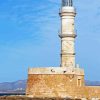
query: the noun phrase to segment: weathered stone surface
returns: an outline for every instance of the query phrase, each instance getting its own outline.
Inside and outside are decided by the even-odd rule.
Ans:
[[[69,67],[70,66],[75,67],[75,48],[74,50],[75,46],[74,48],[75,40],[75,36],[74,23],[74,19],[76,14],[75,11],[74,7],[62,7],[60,15],[61,17],[61,35],[60,33],[61,41],[61,67]]]
[[[38,67],[34,69],[33,67],[33,70],[31,68],[29,71],[27,85],[26,91],[26,95],[30,97],[58,97],[64,98],[68,97],[73,98],[87,98],[85,99],[90,98],[88,99],[93,98],[100,98],[100,87],[85,86],[84,83],[84,74],[80,72],[81,73],[75,74],[76,73],[72,74],[73,73],[69,74],[70,73],[62,74],[61,72],[61,75],[58,69],[54,75],[53,73],[47,74],[47,71],[48,72],[49,72],[51,68],[46,68],[46,71],[45,68],[40,68],[40,72]],[[33,71],[37,71],[36,72],[31,72]],[[44,72],[45,74],[44,74],[43,75],[43,70]],[[40,73],[36,73],[38,71]],[[57,75],[57,71],[59,72]],[[42,69],[42,73],[41,71]],[[56,68],[55,69],[56,71]]]
[[[70,67],[65,68],[67,67],[53,67],[39,68],[29,68],[28,70],[28,74],[73,74],[80,75],[84,75],[84,70],[79,68],[73,68],[72,66]]]
[[[72,87],[78,86],[78,77],[80,77],[74,74],[68,74],[70,75],[66,74],[47,74],[49,75],[45,74],[44,75],[42,74],[29,74],[28,77],[27,89],[26,92],[27,96],[36,97],[70,97],[70,93],[72,92],[74,88]],[[81,86],[84,86],[84,76],[80,76],[81,81],[80,85],[81,83]]]
[[[90,99],[96,98],[100,98],[100,87],[94,87],[84,86],[84,70],[80,69],[78,65],[76,69],[75,56],[75,37],[76,37],[74,24],[76,12],[74,7],[73,6],[69,7],[67,6],[63,6],[61,9],[60,13],[61,21],[61,32],[59,36],[60,36],[61,40],[61,66],[58,68],[54,67],[44,68],[30,68],[28,72],[28,78],[26,91],[26,95],[30,97],[52,97],[50,98],[54,97],[67,98],[65,97],[74,98],[83,98],[87,100]]]

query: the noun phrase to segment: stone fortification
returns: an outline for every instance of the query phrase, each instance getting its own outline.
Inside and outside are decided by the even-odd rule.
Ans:
[[[29,68],[28,74],[28,78],[26,91],[26,95],[29,97],[36,97],[40,98],[41,97],[61,97],[63,98],[67,97],[76,98],[83,98],[83,100],[86,100],[87,98],[91,99],[92,98],[100,98],[100,87],[93,87],[85,86],[84,79],[84,70],[80,68],[79,69],[79,65],[76,66],[75,59],[75,37],[76,39],[75,25],[74,27],[75,21],[76,11],[74,7],[73,8],[73,4],[72,0],[62,0],[62,6],[60,11],[59,14],[61,18],[61,33],[60,31],[59,36],[61,39],[61,62],[60,67],[56,67],[38,68]]]

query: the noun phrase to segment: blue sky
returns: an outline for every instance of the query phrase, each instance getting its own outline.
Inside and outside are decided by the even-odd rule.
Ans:
[[[38,67],[59,66],[60,64],[60,39],[58,36],[58,32],[60,29],[60,19],[58,14],[60,6],[60,0],[1,0],[0,3],[0,82],[9,81],[15,81],[21,79],[26,79],[27,75],[28,67]],[[99,80],[100,82],[100,5],[99,0],[74,0],[74,4],[77,10],[77,14],[75,23],[78,36],[76,39],[76,61],[81,67],[85,69],[85,75],[86,73],[85,79],[92,80]]]

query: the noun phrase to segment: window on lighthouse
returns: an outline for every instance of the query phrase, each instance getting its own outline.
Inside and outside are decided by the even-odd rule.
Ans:
[[[81,79],[78,79],[77,85],[80,86],[81,86]]]
[[[62,0],[62,6],[73,6],[73,4],[72,0]]]

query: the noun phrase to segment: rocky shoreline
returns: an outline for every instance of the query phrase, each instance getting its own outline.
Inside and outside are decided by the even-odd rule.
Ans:
[[[80,99],[76,99],[64,98],[31,98],[24,96],[0,96],[0,100],[82,100]]]

